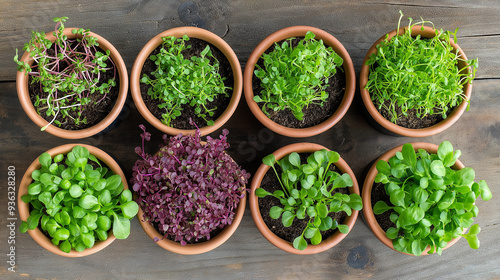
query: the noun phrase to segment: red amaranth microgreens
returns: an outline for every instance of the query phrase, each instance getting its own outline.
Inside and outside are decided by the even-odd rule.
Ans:
[[[140,124],[142,143],[142,147],[136,147],[135,151],[142,159],[136,161],[131,182],[133,189],[138,195],[137,202],[144,212],[143,219],[157,226],[164,238],[170,238],[184,245],[195,242],[204,238],[210,240],[210,233],[217,228],[222,228],[232,223],[239,200],[245,196],[245,185],[250,175],[237,164],[225,151],[229,146],[226,140],[228,130],[224,129],[218,140],[208,136],[205,144],[201,143],[201,134],[199,129],[192,135],[179,135],[170,137],[163,135],[164,144],[156,155],[150,155],[144,152],[144,141],[149,141],[151,136],[146,130],[144,126]]]

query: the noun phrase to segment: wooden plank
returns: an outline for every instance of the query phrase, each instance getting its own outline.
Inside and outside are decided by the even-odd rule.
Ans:
[[[327,252],[307,257],[288,254],[274,247],[262,237],[253,223],[248,208],[239,229],[226,243],[214,251],[198,256],[181,256],[166,251],[155,245],[144,233],[135,218],[132,223],[132,231],[129,239],[116,241],[103,251],[88,257],[77,259],[63,259],[44,250],[33,241],[29,235],[16,232],[17,273],[13,274],[3,270],[0,274],[16,279],[29,278],[65,279],[69,278],[106,279],[168,278],[217,279],[243,278],[248,279],[271,279],[278,278],[295,279],[307,276],[314,280],[337,277],[385,279],[400,276],[404,267],[404,274],[416,278],[464,278],[482,276],[489,278],[500,273],[497,259],[500,249],[496,236],[500,226],[500,206],[495,199],[487,203],[479,200],[480,216],[475,220],[483,227],[480,234],[481,246],[480,250],[470,250],[464,239],[442,255],[416,258],[404,256],[389,249],[379,242],[360,219],[353,230],[343,242]],[[485,80],[476,82],[470,110],[450,129],[439,135],[422,139],[414,139],[384,135],[369,126],[360,114],[359,109],[354,105],[338,125],[321,135],[303,140],[319,143],[338,151],[351,166],[361,185],[363,172],[370,162],[390,148],[403,143],[416,140],[438,143],[446,138],[463,151],[462,162],[476,169],[476,176],[489,182],[495,197],[500,194],[498,186],[500,162],[498,150],[500,143],[500,116],[496,113],[499,104],[491,102],[500,88],[498,81]],[[14,83],[2,83],[0,89],[1,118],[0,123],[3,132],[0,138],[2,159],[1,178],[4,183],[7,166],[12,165],[16,167],[18,181],[32,160],[48,148],[73,141],[58,139],[38,130],[22,112],[17,102]],[[234,116],[226,126],[230,131],[229,139],[232,146],[228,152],[248,171],[254,173],[260,163],[260,158],[282,146],[300,141],[271,134],[250,115],[245,103],[241,103]],[[92,137],[77,142],[95,145],[107,151],[116,158],[129,177],[131,168],[137,158],[132,150],[140,141],[137,125],[144,122],[142,118],[134,109],[117,128],[103,137]],[[6,219],[0,221],[0,236],[7,236]],[[7,197],[0,194],[0,205],[7,205]],[[7,244],[3,241],[0,245],[0,252],[7,252]],[[155,138],[161,135],[151,129]],[[153,151],[156,144],[150,144],[149,149]],[[6,188],[2,187],[0,191],[5,194]]]
[[[387,32],[396,28],[400,8],[409,17],[417,19],[421,16],[434,22],[439,27],[449,31],[459,27],[459,43],[471,58],[479,57],[481,65],[477,78],[498,78],[500,58],[491,51],[500,43],[500,37],[497,23],[500,10],[497,3],[492,0],[473,3],[466,1],[446,1],[439,4],[416,4],[412,1],[375,1],[364,3],[353,1],[249,1],[203,1],[199,3],[178,1],[94,1],[90,4],[76,4],[68,0],[54,0],[45,2],[4,0],[0,9],[0,75],[0,81],[13,81],[15,77],[13,57],[16,48],[21,49],[29,39],[31,29],[49,32],[54,29],[51,19],[56,16],[66,16],[70,18],[67,25],[88,28],[108,39],[120,51],[130,71],[137,54],[146,42],[161,31],[174,27],[186,25],[196,25],[209,30],[221,36],[232,46],[240,60],[244,64],[253,48],[266,36],[281,28],[293,25],[309,25],[327,30],[339,39],[348,50],[355,64],[355,68],[359,69],[367,50],[375,40]]]
[[[208,1],[118,1],[106,0],[75,4],[69,0],[27,1],[3,0],[0,9],[0,77],[0,107],[0,207],[0,255],[0,278],[13,279],[39,278],[48,279],[177,279],[181,278],[202,279],[327,279],[335,278],[362,279],[370,277],[376,279],[412,278],[419,279],[493,279],[500,274],[498,233],[500,229],[500,189],[497,183],[500,179],[500,121],[498,95],[500,88],[499,70],[500,20],[500,5],[497,0],[479,1],[374,1],[361,3],[354,1],[286,1],[282,0]],[[253,223],[248,208],[239,229],[225,244],[213,251],[197,256],[182,256],[163,250],[149,239],[134,217],[130,238],[118,240],[101,252],[85,258],[66,259],[47,252],[33,241],[29,235],[16,232],[17,273],[8,272],[5,260],[9,249],[6,240],[8,235],[6,173],[8,166],[15,166],[18,183],[29,164],[42,152],[57,145],[76,142],[94,145],[115,156],[129,178],[135,160],[134,147],[140,144],[138,125],[145,122],[135,108],[132,101],[128,99],[129,110],[118,127],[108,134],[75,141],[59,139],[39,130],[22,111],[15,92],[13,54],[29,37],[30,30],[51,30],[51,17],[66,15],[70,17],[68,26],[84,26],[109,39],[120,50],[130,70],[137,53],[148,39],[168,28],[184,25],[197,25],[208,29],[223,37],[235,50],[243,66],[254,47],[267,35],[283,27],[300,24],[320,27],[332,33],[346,46],[358,71],[366,51],[376,39],[386,32],[395,28],[399,9],[412,18],[424,17],[442,28],[453,30],[460,26],[459,43],[470,58],[478,57],[481,65],[473,89],[470,111],[465,113],[457,123],[441,134],[421,139],[388,136],[372,128],[362,116],[358,100],[335,127],[320,135],[304,139],[287,138],[272,133],[255,119],[242,98],[235,114],[225,126],[229,130],[230,154],[251,174],[255,173],[262,157],[287,144],[303,141],[319,143],[339,152],[355,172],[358,182],[362,185],[364,169],[380,155],[392,147],[408,142],[423,141],[439,144],[443,140],[450,140],[456,149],[461,149],[463,164],[475,168],[477,179],[486,179],[495,197],[489,202],[478,201],[481,247],[478,251],[469,249],[464,239],[440,256],[409,257],[393,251],[378,241],[361,219],[344,241],[332,249],[314,256],[297,256],[282,252],[264,239]],[[153,153],[161,140],[159,131],[147,125],[154,137],[147,149]],[[220,130],[211,134],[217,136]]]

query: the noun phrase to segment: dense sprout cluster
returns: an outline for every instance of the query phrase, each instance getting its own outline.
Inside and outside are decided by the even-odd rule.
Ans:
[[[138,160],[133,168],[133,175],[131,181],[134,190],[138,195],[137,201],[144,212],[143,219],[155,225],[164,236],[179,242],[184,245],[190,242],[196,242],[204,238],[210,239],[210,233],[217,228],[223,228],[233,222],[236,207],[245,194],[245,185],[250,175],[240,168],[225,151],[229,146],[226,140],[227,130],[217,139],[207,137],[206,145],[200,141],[201,134],[199,128],[194,135],[184,135],[180,134],[174,137],[163,136],[165,144],[156,155],[150,155],[144,152],[144,141],[150,141],[150,133],[146,132],[145,127],[141,125],[142,148],[138,147],[134,150],[142,159]]]

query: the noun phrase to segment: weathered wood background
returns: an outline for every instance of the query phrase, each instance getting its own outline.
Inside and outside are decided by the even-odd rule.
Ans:
[[[0,244],[0,279],[175,279],[183,277],[190,279],[349,279],[365,278],[384,279],[500,279],[500,186],[500,101],[498,95],[500,91],[500,4],[497,0],[468,1],[464,0],[428,1],[357,1],[199,0],[195,1],[129,0],[70,1],[0,0]],[[398,10],[402,10],[406,17],[423,18],[446,30],[453,30],[459,26],[458,41],[469,58],[479,58],[479,69],[474,84],[470,110],[450,129],[436,136],[419,139],[387,136],[372,128],[362,117],[358,99],[340,123],[321,135],[305,139],[295,139],[275,135],[259,123],[251,114],[243,98],[233,118],[224,126],[230,130],[230,154],[250,173],[255,173],[262,157],[287,144],[303,141],[319,143],[339,152],[351,166],[362,185],[364,169],[381,154],[394,146],[413,141],[424,141],[438,144],[445,139],[451,141],[456,149],[462,150],[461,161],[475,169],[477,178],[488,181],[494,197],[489,203],[478,200],[481,247],[477,250],[469,249],[466,240],[461,240],[441,256],[411,257],[392,251],[379,242],[360,218],[351,233],[337,246],[325,252],[310,256],[295,256],[279,250],[264,239],[255,226],[248,208],[239,228],[227,242],[213,251],[198,256],[183,256],[165,251],[151,241],[140,227],[136,217],[132,222],[132,231],[129,239],[116,241],[103,251],[85,258],[69,259],[49,253],[34,242],[28,234],[15,233],[16,259],[16,273],[7,271],[8,238],[10,233],[7,227],[7,168],[14,165],[18,184],[27,167],[39,154],[55,146],[76,141],[63,140],[42,132],[29,120],[20,107],[15,90],[15,65],[12,59],[16,48],[21,49],[29,39],[31,30],[49,31],[53,29],[52,17],[69,16],[67,26],[88,28],[108,39],[121,53],[130,71],[136,55],[147,41],[159,32],[176,26],[193,25],[207,29],[221,36],[233,47],[243,67],[251,51],[264,37],[281,28],[293,25],[309,25],[324,29],[341,41],[350,53],[357,73],[368,48],[376,39],[396,27],[399,16]],[[137,157],[133,151],[140,142],[138,125],[145,122],[129,99],[129,113],[118,127],[108,134],[77,141],[100,147],[115,157],[128,175]],[[151,151],[159,144],[158,139],[150,144]],[[148,125],[154,136],[161,136],[153,127]]]

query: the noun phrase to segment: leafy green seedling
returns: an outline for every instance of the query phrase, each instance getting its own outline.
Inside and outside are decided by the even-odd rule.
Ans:
[[[31,205],[32,210],[27,220],[21,222],[20,229],[23,233],[38,227],[64,252],[69,253],[72,248],[79,252],[92,247],[96,241],[103,241],[107,239],[110,231],[119,239],[126,239],[130,233],[130,220],[138,213],[138,204],[132,200],[131,190],[125,189],[121,178],[106,167],[102,166],[98,159],[83,146],[76,146],[66,155],[58,154],[53,158],[47,153],[43,153],[39,158],[41,168],[31,173],[33,181],[28,187],[28,193],[21,197],[22,201]],[[98,168],[94,168],[91,162]]]
[[[285,227],[291,226],[295,218],[308,220],[307,226],[300,236],[296,237],[293,242],[294,249],[303,250],[307,247],[306,237],[312,245],[318,245],[322,240],[321,231],[336,229],[345,234],[349,233],[349,227],[330,218],[327,213],[345,211],[349,217],[353,210],[362,210],[362,204],[361,197],[355,193],[351,194],[333,193],[334,189],[352,187],[354,182],[347,172],[341,175],[329,169],[331,165],[339,160],[340,156],[337,152],[322,149],[311,154],[307,159],[307,163],[302,164],[299,156],[295,151],[277,162],[273,154],[268,155],[263,159],[263,163],[271,167],[274,171],[283,189],[271,193],[262,188],[257,188],[255,192],[257,197],[264,197],[269,195],[279,199],[283,207],[273,206],[270,210],[270,217],[274,219],[280,219]],[[274,165],[276,162],[282,170],[280,175]]]
[[[263,103],[262,110],[266,115],[270,115],[269,111],[280,111],[290,109],[297,120],[303,120],[303,109],[312,104],[318,104],[322,106],[326,101],[329,95],[325,91],[329,80],[336,72],[338,68],[342,70],[343,59],[330,47],[325,47],[323,41],[314,39],[316,35],[312,32],[308,31],[304,39],[300,41],[296,47],[292,47],[292,38],[287,39],[281,45],[275,42],[275,49],[268,54],[264,53],[261,58],[265,66],[256,65],[255,76],[261,80],[262,91],[257,95],[254,96],[254,102]]]
[[[56,23],[56,28],[53,34],[56,38],[54,43],[45,38],[45,32],[32,32],[31,39],[22,49],[30,53],[30,57],[34,62],[31,67],[27,62],[18,60],[17,49],[14,59],[18,66],[18,71],[23,71],[32,78],[32,83],[39,83],[44,95],[37,96],[33,106],[37,107],[43,105],[37,109],[39,114],[45,114],[53,117],[49,124],[41,128],[42,132],[53,123],[60,127],[64,123],[71,123],[77,126],[87,123],[87,119],[81,116],[85,105],[91,103],[90,94],[99,94],[103,95],[96,104],[104,100],[110,89],[116,85],[115,76],[107,81],[102,80],[103,72],[108,71],[113,72],[115,68],[113,61],[109,59],[110,51],[101,52],[96,49],[99,45],[96,38],[89,35],[90,30],[78,29],[73,29],[72,34],[78,34],[80,38],[70,39],[63,33],[65,27],[64,23],[68,17],[53,18]],[[63,123],[58,119],[58,115],[62,116]],[[111,67],[107,65],[107,61],[111,63]]]
[[[411,144],[405,144],[399,152],[387,162],[382,160],[375,163],[378,173],[375,178],[375,182],[384,184],[386,193],[390,198],[390,205],[382,201],[378,201],[373,208],[374,213],[378,215],[390,210],[394,211],[390,216],[391,221],[396,225],[387,230],[387,236],[393,240],[394,248],[399,251],[419,256],[430,245],[430,254],[436,252],[440,255],[444,247],[454,238],[462,236],[469,242],[470,247],[476,249],[480,246],[477,238],[480,228],[477,224],[473,225],[473,218],[477,216],[479,210],[475,202],[480,195],[484,201],[491,200],[492,194],[485,181],[474,182],[475,176],[474,170],[468,167],[458,170],[452,168],[461,153],[459,150],[454,151],[450,142],[444,141],[439,146],[437,154],[430,154],[421,148],[416,152]],[[471,227],[468,234],[463,233],[465,229]]]
[[[445,119],[452,108],[458,105],[463,101],[469,102],[463,93],[464,85],[473,81],[478,65],[478,59],[466,60],[458,55],[458,50],[454,50],[450,43],[452,40],[456,43],[457,28],[454,32],[437,30],[435,37],[427,39],[420,36],[413,37],[411,33],[412,27],[429,23],[434,27],[432,22],[422,20],[413,24],[409,17],[409,23],[403,34],[395,36],[390,39],[386,37],[377,47],[377,52],[371,55],[365,64],[370,66],[368,82],[365,88],[370,92],[371,98],[378,109],[385,108],[391,115],[390,121],[394,123],[401,116],[397,113],[399,108],[403,116],[408,116],[408,110],[414,110],[417,117],[421,118],[438,113]],[[400,10],[401,16],[397,25],[398,34],[403,15]],[[466,66],[462,68],[458,67],[458,62],[465,62]],[[466,69],[470,70],[469,74]]]
[[[148,90],[147,94],[161,103],[158,107],[165,110],[162,121],[165,125],[170,125],[171,121],[181,115],[182,111],[182,106],[187,104],[194,108],[195,115],[207,121],[207,125],[214,125],[213,119],[214,111],[218,108],[209,108],[208,104],[213,101],[219,95],[223,95],[227,97],[229,88],[224,85],[225,77],[221,77],[219,70],[219,62],[213,55],[209,45],[200,53],[200,56],[193,56],[189,59],[184,57],[183,51],[192,47],[186,44],[189,40],[189,36],[185,35],[181,38],[171,36],[163,38],[163,43],[159,54],[148,57],[158,66],[150,75],[144,74],[140,81],[151,86]]]

